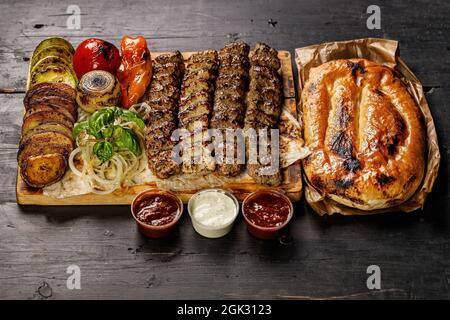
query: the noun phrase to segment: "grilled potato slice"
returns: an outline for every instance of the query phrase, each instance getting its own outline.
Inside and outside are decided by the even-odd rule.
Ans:
[[[48,47],[53,46],[57,46],[66,48],[72,55],[75,51],[72,45],[66,40],[60,37],[52,37],[42,40],[36,48],[33,53],[33,56],[38,54],[41,51]]]
[[[59,112],[55,111],[42,111],[34,113],[26,118],[23,123],[22,130],[22,136],[24,136],[29,130],[46,123],[58,123],[65,126],[71,130],[72,130],[73,126],[73,122],[63,114]]]
[[[40,66],[36,65],[33,72],[31,74],[30,84],[33,85],[45,82],[56,82],[65,83],[75,88],[77,84],[77,79],[71,68],[64,63],[60,63],[56,64],[45,64]]]
[[[30,187],[41,188],[56,182],[61,179],[65,172],[67,167],[67,162],[66,157],[58,152],[48,153],[46,153],[30,156],[25,159],[20,166],[20,173],[22,178]]]
[[[72,136],[72,130],[69,128],[61,124],[57,123],[45,123],[43,124],[38,126],[34,128],[29,130],[21,139],[21,143],[36,134],[44,132],[58,132],[70,137]]]
[[[65,64],[72,65],[73,56],[72,54],[67,47],[54,45],[55,46],[49,46],[44,48],[40,51],[33,55],[31,63],[31,70],[37,63],[37,62],[44,58],[51,56],[55,56],[59,57],[67,63]]]

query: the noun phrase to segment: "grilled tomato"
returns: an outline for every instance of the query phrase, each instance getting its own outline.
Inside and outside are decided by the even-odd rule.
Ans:
[[[81,42],[75,51],[73,61],[74,69],[79,80],[86,73],[93,70],[103,70],[115,74],[120,65],[121,62],[119,50],[112,44],[103,40],[95,38],[90,38]]]
[[[150,53],[145,38],[141,36],[134,38],[128,36],[124,36],[121,43],[122,58],[121,65],[117,71],[116,75],[121,85],[121,103],[122,107],[127,109],[138,102],[139,100],[144,94],[147,87],[150,83],[152,75],[152,62]]]

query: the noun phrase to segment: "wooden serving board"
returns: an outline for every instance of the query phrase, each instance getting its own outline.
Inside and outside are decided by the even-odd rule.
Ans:
[[[119,189],[108,195],[88,194],[60,198],[55,198],[44,195],[42,189],[37,189],[29,187],[22,179],[18,170],[17,178],[16,191],[17,203],[24,205],[123,205],[130,204],[136,195],[145,189],[156,188],[156,181],[141,185]],[[281,71],[283,80],[284,102],[285,107],[297,118],[297,114],[294,82],[291,56],[288,51],[279,51],[279,56],[281,63]],[[276,188],[283,190],[292,201],[296,201],[300,200],[302,191],[301,168],[300,161],[297,162],[282,170],[283,180],[282,184]],[[256,190],[268,187],[257,184],[250,178],[234,183],[227,183],[221,187],[233,193],[240,202],[250,193]],[[200,190],[188,190],[190,191],[176,192],[179,197],[186,203],[194,193]],[[186,52],[182,54],[186,60],[193,52]],[[164,53],[152,53],[152,58]],[[27,90],[29,87],[30,71],[28,75]]]

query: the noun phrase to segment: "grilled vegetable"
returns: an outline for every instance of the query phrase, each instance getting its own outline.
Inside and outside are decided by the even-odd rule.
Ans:
[[[62,38],[58,37],[52,37],[46,39],[39,43],[39,44],[34,51],[33,56],[38,54],[41,51],[47,48],[47,47],[56,46],[61,47],[66,49],[72,54],[74,53],[74,49],[72,45],[66,40]]]
[[[74,88],[76,87],[77,83],[77,79],[69,66],[63,63],[59,63],[57,64],[50,64],[44,65],[36,69],[36,65],[34,70],[31,74],[30,84],[33,85],[45,82],[60,82],[65,83],[69,85]]]
[[[60,64],[69,67],[72,73],[74,72],[71,64],[70,61],[66,61],[63,57],[54,55],[48,55],[38,60],[31,69],[31,74],[33,74],[37,72],[41,69],[45,69],[46,66],[53,65],[58,65]]]
[[[30,108],[25,112],[24,119],[25,119],[35,113],[37,113],[43,111],[53,111],[58,112],[62,114],[67,117],[70,121],[74,123],[76,119],[70,111],[63,106],[62,106],[55,104],[36,104]]]
[[[20,172],[23,179],[30,187],[41,188],[51,184],[61,179],[65,172],[67,165],[66,155],[61,154],[60,149],[57,149],[52,152],[48,150],[44,150],[41,154],[28,156],[23,162],[20,167]]]
[[[28,90],[24,98],[24,105],[26,109],[36,100],[43,98],[47,98],[53,96],[55,96],[69,100],[73,103],[76,95],[75,89],[68,85],[63,83],[42,83],[32,86],[30,90]]]
[[[41,42],[35,50],[31,59],[30,78],[30,85],[32,86],[36,84],[47,82],[59,82],[66,83],[75,88],[77,82],[77,78],[72,65],[72,55],[74,51],[70,43],[61,38],[50,38]]]
[[[143,129],[145,125],[143,121],[137,114],[130,111],[126,111],[120,108],[115,107],[113,108],[104,108],[99,110],[92,115],[89,120],[78,123],[74,128],[72,134],[75,139],[83,132],[94,137],[98,140],[93,149],[94,153],[100,161],[105,162],[112,158],[114,151],[123,150],[128,150],[137,156],[141,154],[141,150],[138,138],[133,131],[120,125],[120,121],[117,125],[118,120],[135,123],[139,129]]]
[[[22,159],[22,155],[24,151],[29,151],[42,145],[57,145],[66,148],[69,153],[73,150],[74,143],[70,135],[69,136],[60,132],[50,131],[45,132],[41,132],[30,136],[24,140],[22,140],[19,147],[18,158],[20,164]]]
[[[103,107],[118,105],[120,101],[120,85],[116,77],[107,71],[95,70],[87,73],[82,77],[77,87],[77,95],[76,100],[80,108],[81,108],[87,112],[92,113]]]
[[[121,64],[116,74],[121,85],[121,103],[122,107],[127,109],[138,102],[145,92],[148,85],[149,85],[152,75],[152,62],[150,53],[145,38],[141,36],[135,38],[124,36],[121,43],[122,57]]]
[[[59,57],[64,60],[67,65],[72,65],[73,54],[66,47],[56,46],[48,46],[33,55],[31,63],[31,69],[35,66],[37,62],[44,58],[51,56],[55,56]]]
[[[22,178],[32,187],[43,187],[53,183],[60,179],[64,173],[67,166],[67,156],[72,151],[74,146],[73,141],[70,137],[62,133],[49,131],[38,133],[27,138],[22,142],[19,148],[18,161]]]
[[[72,133],[71,129],[61,124],[55,123],[45,123],[41,125],[40,125],[29,130],[26,134],[22,136],[21,141],[25,141],[29,138],[35,134],[45,132],[58,132],[70,137]]]
[[[73,88],[66,84],[60,83],[42,83],[32,87],[26,94],[24,100],[24,105],[26,110],[32,108],[36,109],[42,106],[46,107],[50,105],[54,105],[65,108],[71,115],[73,119],[77,119],[78,114],[75,100],[75,96],[76,92]]]
[[[34,52],[30,65],[30,84],[31,88],[26,94],[24,100],[25,114],[22,129],[22,135],[18,152],[18,162],[21,176],[28,185],[34,187],[44,187],[57,181],[63,176],[68,164],[67,158],[74,147],[74,142],[71,135],[73,126],[77,119],[77,107],[75,102],[77,78],[72,66],[73,47],[65,40],[61,38],[49,38],[40,43]]]
[[[79,44],[73,57],[73,63],[76,74],[79,79],[88,72],[95,70],[103,70],[115,74],[120,65],[121,62],[119,50],[112,44],[104,40],[93,38],[85,40]]]
[[[25,118],[23,123],[22,130],[22,135],[25,135],[29,130],[34,128],[43,124],[52,123],[58,123],[67,127],[71,129],[73,128],[73,122],[63,114],[59,112],[55,111],[41,111],[32,114]]]

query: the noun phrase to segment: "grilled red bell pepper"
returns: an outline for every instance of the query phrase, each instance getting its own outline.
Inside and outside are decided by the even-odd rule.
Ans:
[[[150,53],[145,38],[141,36],[134,38],[128,36],[124,36],[121,43],[122,59],[120,67],[117,71],[116,75],[121,85],[121,101],[122,107],[128,109],[142,97],[147,87],[150,83],[152,75],[152,62]]]

